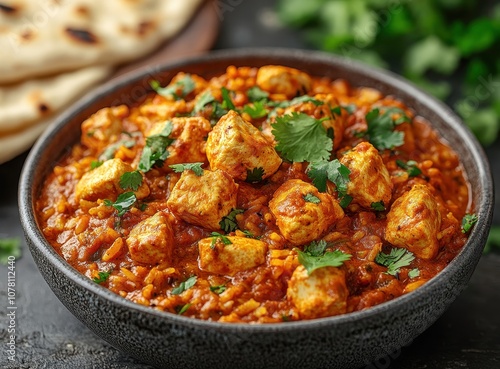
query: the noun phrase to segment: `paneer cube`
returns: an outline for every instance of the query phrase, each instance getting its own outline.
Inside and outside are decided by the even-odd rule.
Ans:
[[[101,153],[104,148],[110,144],[116,141],[123,130],[122,123],[123,119],[129,115],[129,110],[126,104],[114,107],[109,107],[101,109],[84,121],[81,126],[82,132],[81,137],[81,141],[84,145],[93,150],[96,154]]]
[[[259,68],[256,79],[256,83],[261,89],[270,93],[284,95],[288,100],[299,95],[306,94],[311,88],[312,82],[310,76],[303,72],[296,69],[283,66],[273,65],[269,65]]]
[[[157,264],[161,262],[171,262],[173,253],[174,243],[174,235],[173,230],[167,217],[163,213],[159,212],[153,216],[146,219],[137,224],[130,232],[126,240],[127,245],[132,259],[138,262],[149,264]]]
[[[203,239],[198,242],[199,254],[199,266],[201,270],[217,274],[226,275],[233,275],[239,272],[261,265],[265,262],[268,246],[265,242],[255,239],[237,236],[227,236],[226,238],[231,244],[226,244],[216,237],[212,237]]]
[[[173,127],[172,132],[169,136],[174,139],[173,143],[167,148],[169,155],[165,161],[163,168],[168,169],[170,165],[183,163],[206,162],[207,158],[205,152],[206,140],[207,136],[211,129],[210,122],[202,117],[177,117],[170,119]],[[166,121],[155,123],[145,136],[148,137],[161,133],[165,127]]]
[[[120,187],[120,178],[125,173],[135,171],[132,167],[118,158],[114,158],[106,161],[98,167],[84,174],[77,184],[75,191],[75,197],[76,201],[84,200],[93,201],[100,199],[108,199],[114,201],[120,193],[127,192]],[[134,192],[137,199],[142,199],[148,196],[150,192],[148,185],[143,181],[139,188]]]
[[[438,234],[441,226],[441,215],[438,208],[438,205],[428,186],[424,185],[416,184],[407,192],[395,200],[387,216],[387,224],[385,238],[388,242],[396,246],[405,248],[412,252],[418,257],[424,259],[431,259],[435,257],[439,250]]]
[[[382,202],[384,206],[387,206],[392,197],[392,193],[393,185],[391,181],[389,173],[378,151],[373,145],[367,142],[361,142],[351,150],[345,154],[340,158],[340,162],[350,170],[349,181],[347,187],[347,194],[353,197],[353,202],[358,204],[363,207],[368,209],[372,209],[372,204]]]
[[[335,199],[330,195],[326,193],[320,193],[315,186],[298,179],[293,179],[287,181],[276,190],[273,197],[269,203],[269,207],[283,236],[290,242],[295,245],[301,245],[306,244],[316,239],[333,224],[344,216],[344,211]]]
[[[341,269],[334,267],[324,267],[315,270],[309,275],[304,266],[300,265],[294,271],[288,284],[287,297],[296,307],[302,319],[306,319],[330,316],[346,313],[348,292],[344,273]]]
[[[282,161],[272,145],[268,142],[262,133],[250,123],[244,120],[239,114],[234,111],[230,111],[219,120],[208,136],[206,152],[211,168],[224,170],[234,178],[242,181],[247,179],[248,173],[258,168],[262,168],[264,172],[262,178],[267,178],[277,171]]]
[[[220,170],[210,171],[204,170],[202,176],[198,176],[192,171],[188,170],[183,172],[179,180],[174,187],[167,202],[167,206],[174,215],[187,222],[196,225],[212,230],[216,230],[220,229],[219,223],[232,209],[237,207],[237,194],[238,186],[228,174]]]

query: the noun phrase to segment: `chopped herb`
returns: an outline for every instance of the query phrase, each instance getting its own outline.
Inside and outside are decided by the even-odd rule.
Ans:
[[[257,86],[253,86],[247,90],[247,95],[250,102],[255,102],[265,100],[269,97],[269,93],[264,91]]]
[[[183,314],[190,308],[192,304],[190,303],[188,303],[182,306],[180,306],[176,308],[177,312],[178,315],[182,315]]]
[[[226,216],[225,215],[219,223],[219,224],[222,230],[223,230],[227,233],[235,231],[238,227],[238,225],[236,221],[236,215],[243,213],[245,211],[242,209],[232,209],[230,213]]]
[[[418,163],[416,161],[410,160],[405,163],[404,161],[400,160],[396,160],[396,164],[401,168],[407,171],[407,172],[410,177],[414,177],[419,175],[422,174],[421,170],[417,167]]]
[[[367,131],[363,133],[378,150],[391,149],[400,146],[404,143],[404,132],[397,131],[393,130],[396,126],[404,122],[410,122],[410,119],[405,115],[404,111],[398,108],[385,108],[382,114],[379,109],[375,108],[366,114],[366,119],[368,127]],[[392,118],[396,114],[401,115],[396,119]]]
[[[142,174],[137,170],[136,171],[128,172],[124,173],[120,178],[119,184],[121,188],[125,190],[130,189],[136,192],[141,185],[143,180]]]
[[[212,249],[216,247],[215,246],[218,240],[220,240],[224,245],[228,245],[232,244],[232,243],[228,237],[224,235],[217,232],[213,232],[211,233],[212,241],[210,246]]]
[[[375,202],[371,203],[371,208],[376,211],[385,211],[386,209],[383,201],[378,201],[380,202]]]
[[[215,97],[213,95],[210,91],[205,91],[200,97],[197,101],[195,105],[193,110],[193,114],[196,114],[200,112],[206,105],[215,101]]]
[[[112,272],[112,269],[108,271],[100,271],[98,272],[98,276],[93,278],[93,281],[98,284],[105,283],[103,282],[107,281]]]
[[[320,192],[326,192],[327,188],[327,180],[329,180],[335,184],[338,194],[341,206],[345,208],[350,204],[352,197],[347,194],[347,188],[349,181],[350,170],[337,159],[330,161],[321,161],[310,163],[307,169],[307,175],[312,179],[313,183]]]
[[[124,215],[132,206],[136,201],[137,199],[134,193],[135,192],[129,191],[131,192],[125,192],[121,194],[118,196],[116,201],[112,202],[111,200],[105,199],[104,202],[105,206],[111,206],[115,208],[118,212],[118,216],[120,217]]]
[[[478,220],[478,218],[476,214],[466,214],[463,218],[461,223],[462,231],[463,233],[467,233],[470,231],[474,224],[476,224]]]
[[[247,169],[247,175],[246,182],[258,182],[262,181],[262,178],[264,174],[265,173],[263,168],[261,167],[257,167],[259,168],[254,168],[251,170]]]
[[[152,168],[155,166],[159,166],[163,165],[163,162],[168,158],[169,154],[167,148],[174,140],[168,136],[171,134],[173,128],[172,123],[168,121],[160,134],[156,134],[146,138],[146,145],[143,149],[139,164],[139,169],[144,172],[148,172]]]
[[[138,206],[139,210],[140,210],[144,212],[146,209],[148,205],[147,203],[143,202]]]
[[[198,176],[202,176],[203,174],[202,162],[197,162],[193,163],[189,163],[179,164],[170,165],[170,169],[171,167],[176,173],[180,173],[186,170],[191,170]]]
[[[255,236],[252,232],[248,230],[243,230],[245,231],[241,231],[244,233],[246,238],[260,239],[260,236]]]
[[[9,257],[19,258],[21,255],[21,240],[18,238],[0,238],[0,263],[5,265],[9,263]]]
[[[330,109],[333,115],[335,115],[339,116],[342,114],[342,110],[344,110],[349,114],[353,114],[356,110],[357,108],[355,104],[351,104],[347,105],[340,105]]]
[[[197,277],[195,276],[191,276],[186,280],[180,283],[179,286],[176,287],[172,289],[171,294],[174,295],[178,295],[190,288],[196,283],[197,279]]]
[[[303,198],[306,202],[309,202],[314,204],[318,204],[322,201],[320,199],[311,193],[308,193],[304,195]]]
[[[309,275],[315,270],[320,268],[329,266],[338,267],[351,258],[351,255],[338,250],[332,251],[326,251],[328,244],[323,240],[316,242],[314,241],[304,248],[304,251],[297,250],[299,262],[305,267]]]
[[[154,80],[150,82],[150,84],[154,91],[158,94],[165,97],[169,97],[171,96],[177,99],[183,98],[193,91],[196,85],[194,81],[188,73],[183,78],[177,81],[172,85],[166,87],[162,87],[158,81]],[[177,93],[180,91],[180,94]]]
[[[90,164],[90,169],[92,170],[96,168],[97,168],[103,164],[103,161],[95,160],[93,160]]]
[[[103,162],[105,161],[113,158],[116,151],[122,146],[129,148],[133,147],[136,143],[136,141],[134,140],[121,140],[108,146],[99,157],[99,161]]]
[[[403,248],[392,248],[389,254],[381,252],[376,256],[375,261],[380,265],[388,267],[387,273],[396,277],[399,272],[401,267],[405,267],[410,265],[415,258],[413,253]]]
[[[412,279],[417,277],[420,276],[420,270],[417,268],[415,268],[411,270],[408,273],[408,277]]]
[[[224,285],[217,285],[215,286],[210,286],[210,291],[215,292],[213,293],[219,294],[223,293],[228,288]]]
[[[222,102],[222,108],[228,110],[235,110],[235,107],[232,101],[230,96],[230,92],[227,88],[223,87],[221,88]]]
[[[286,159],[293,162],[314,162],[329,159],[333,144],[332,139],[328,137],[326,130],[322,124],[322,120],[318,120],[306,114],[293,112],[292,114],[278,117],[272,127],[272,132],[277,142],[276,150]]]
[[[287,100],[278,102],[270,102],[269,106],[270,105],[276,108],[285,108],[296,105],[301,104],[308,102],[312,102],[314,105],[319,106],[324,104],[324,102],[316,99],[308,95],[302,95],[291,100]]]
[[[266,116],[267,116],[268,112],[263,101],[256,101],[251,105],[246,105],[244,106],[243,111],[248,114],[251,118],[256,119],[262,118]]]

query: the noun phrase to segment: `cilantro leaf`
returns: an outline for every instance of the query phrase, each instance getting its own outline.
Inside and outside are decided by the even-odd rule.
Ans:
[[[247,177],[245,181],[248,182],[258,182],[262,181],[262,178],[264,174],[264,170],[262,167],[258,167],[251,170],[247,169]]]
[[[385,211],[386,209],[383,201],[378,201],[380,202],[375,202],[371,203],[371,208],[376,211]]]
[[[191,170],[198,176],[202,176],[203,174],[203,170],[202,165],[205,163],[200,162],[197,162],[193,163],[187,163],[170,165],[169,167],[173,169],[175,173],[180,173],[186,170]]]
[[[264,91],[257,86],[253,86],[247,90],[247,96],[250,102],[255,102],[263,100],[267,100],[269,96],[269,92]]]
[[[0,238],[0,264],[6,265],[10,261],[9,257],[19,258],[21,255],[21,240],[18,238]]]
[[[128,172],[124,173],[120,178],[119,184],[122,189],[125,190],[130,189],[136,192],[141,185],[143,180],[142,174],[137,170],[136,171]]]
[[[103,162],[98,160],[93,160],[90,164],[90,169],[92,170],[97,168],[103,164]]]
[[[246,105],[243,107],[243,111],[248,114],[251,118],[256,119],[262,118],[266,116],[267,116],[268,112],[266,109],[265,104],[263,101],[256,101],[251,105]]]
[[[333,267],[338,267],[351,258],[351,255],[338,250],[332,252],[326,251],[327,243],[322,240],[321,241],[312,243],[304,248],[304,251],[297,250],[299,262],[305,267],[309,275],[315,270],[324,267],[332,266]]]
[[[211,234],[210,234],[212,238],[211,245],[210,247],[213,249],[218,241],[219,239],[224,245],[228,245],[232,244],[232,243],[227,236],[224,235],[217,232],[211,232]]]
[[[349,181],[350,170],[337,159],[330,161],[321,161],[310,163],[307,169],[307,175],[312,179],[313,183],[320,192],[326,192],[327,188],[327,180],[329,180],[335,184],[340,201],[340,205],[344,208],[348,206],[352,200],[352,197],[347,194],[347,189]]]
[[[217,285],[215,286],[210,286],[210,291],[215,292],[213,293],[219,294],[223,293],[228,288],[224,285]]]
[[[190,288],[196,283],[197,279],[197,277],[195,276],[191,276],[186,280],[180,283],[179,286],[176,287],[172,289],[171,294],[174,295],[178,295]]]
[[[313,97],[308,95],[301,95],[303,96],[296,97],[290,100],[286,100],[277,102],[270,102],[269,105],[274,107],[275,108],[286,108],[295,105],[302,104],[308,102],[312,102],[314,105],[319,106],[324,104],[324,102]]]
[[[228,215],[223,217],[219,223],[220,226],[222,230],[223,230],[227,233],[235,231],[238,227],[238,225],[236,221],[236,215],[243,213],[245,211],[242,209],[232,209],[230,213]]]
[[[368,126],[366,133],[365,133],[369,140],[378,150],[391,149],[400,146],[404,143],[404,132],[394,131],[394,128],[398,125],[404,122],[409,122],[410,120],[400,108],[386,108],[382,114],[377,107],[366,114],[366,119]],[[400,114],[399,118],[393,120],[393,114]]]
[[[408,273],[408,277],[412,279],[417,277],[420,276],[420,270],[417,268],[415,268],[411,270]]]
[[[462,231],[463,233],[467,233],[470,231],[474,224],[476,224],[478,220],[478,218],[476,214],[466,214],[463,218],[461,223]]]
[[[177,99],[183,98],[193,91],[196,85],[190,74],[186,74],[183,78],[170,85],[166,87],[162,87],[158,81],[154,80],[150,82],[150,85],[156,93],[162,96],[167,97],[171,96]],[[180,94],[177,93],[180,91]]]
[[[198,99],[193,109],[192,115],[199,113],[206,105],[215,101],[215,97],[213,95],[210,91],[205,91]]]
[[[308,193],[303,196],[303,197],[306,202],[309,202],[314,204],[318,204],[322,201],[320,199],[311,193]]]
[[[93,278],[93,281],[98,284],[105,283],[103,282],[107,281],[112,272],[112,269],[108,271],[100,271],[98,272],[98,276]]]
[[[399,273],[401,267],[405,267],[410,265],[415,258],[413,253],[403,248],[392,248],[389,254],[381,252],[375,257],[375,262],[380,265],[385,266],[388,268],[386,273],[395,276]]]
[[[105,206],[111,206],[117,210],[118,212],[118,216],[120,217],[124,215],[127,211],[129,211],[132,206],[137,200],[136,196],[135,196],[134,192],[130,191],[131,192],[125,192],[119,195],[114,203],[110,200],[106,199],[104,201]]]
[[[405,169],[410,177],[414,177],[419,175],[422,174],[421,170],[419,169],[417,165],[418,164],[416,161],[410,160],[405,163],[404,161],[398,159],[397,161],[396,159],[396,163],[400,168]]]
[[[230,96],[230,92],[227,88],[223,87],[221,88],[222,102],[222,108],[228,110],[235,110],[235,107]]]
[[[137,143],[133,140],[121,140],[110,145],[103,151],[99,157],[99,161],[103,162],[105,161],[113,158],[115,153],[121,146],[125,146],[127,148],[131,148]]]
[[[180,315],[184,314],[191,306],[193,304],[189,303],[184,304],[186,305],[176,307],[177,314]]]
[[[163,165],[163,162],[168,158],[169,154],[168,147],[175,140],[169,137],[172,131],[173,127],[172,123],[169,121],[167,121],[161,133],[150,136],[146,138],[146,144],[141,155],[139,165],[139,169],[144,172],[148,172],[152,168],[155,166],[159,166]]]
[[[272,128],[272,132],[277,142],[276,149],[286,159],[293,162],[312,162],[326,160],[330,157],[333,146],[333,140],[328,137],[327,133],[320,120],[318,120],[306,114],[293,112],[292,114],[278,117]]]

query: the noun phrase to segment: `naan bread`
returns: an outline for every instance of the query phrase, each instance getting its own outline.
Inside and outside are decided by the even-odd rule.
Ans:
[[[35,76],[37,77],[94,65],[111,65],[126,62],[152,52],[163,41],[178,32],[186,23],[203,0],[14,0],[0,0],[0,48],[2,55],[0,66],[0,84],[11,83]]]

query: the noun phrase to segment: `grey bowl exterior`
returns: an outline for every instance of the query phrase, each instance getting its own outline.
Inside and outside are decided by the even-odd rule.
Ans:
[[[379,367],[377,360],[383,363],[435,322],[466,286],[482,253],[492,219],[494,196],[492,178],[485,154],[475,139],[450,109],[393,74],[319,52],[278,49],[244,49],[217,52],[178,63],[147,67],[104,85],[87,95],[58,118],[36,143],[27,159],[20,179],[19,202],[22,223],[30,249],[41,273],[56,295],[73,314],[98,335],[118,349],[140,360],[161,368],[336,368]],[[468,178],[471,184],[473,208],[479,218],[464,249],[440,274],[415,291],[389,302],[361,311],[340,316],[307,321],[263,325],[233,324],[202,321],[158,311],[132,303],[96,284],[73,269],[46,241],[38,225],[33,206],[46,175],[79,137],[81,121],[100,108],[119,103],[130,104],[150,89],[148,82],[151,78],[167,83],[178,71],[185,71],[209,77],[224,71],[228,65],[244,66],[260,66],[266,64],[280,64],[302,69],[313,74],[347,79],[355,86],[369,86],[400,99],[430,122],[457,152],[461,158]]]

